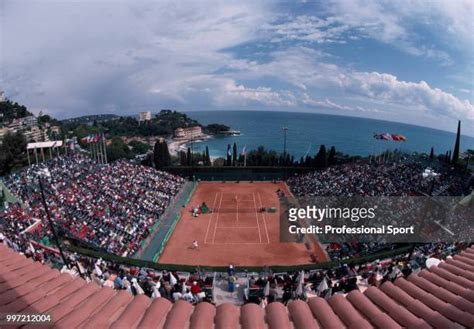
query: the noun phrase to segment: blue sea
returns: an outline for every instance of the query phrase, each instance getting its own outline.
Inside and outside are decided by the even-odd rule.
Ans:
[[[436,154],[443,154],[454,147],[457,126],[453,126],[453,133],[414,125],[362,118],[309,113],[254,111],[193,111],[186,114],[192,118],[197,120],[202,124],[221,123],[241,132],[241,136],[218,137],[194,143],[193,147],[195,152],[201,151],[208,145],[211,157],[225,157],[228,144],[237,143],[239,153],[245,145],[247,151],[261,146],[283,153],[284,135],[282,128],[287,126],[287,152],[297,159],[308,154],[315,155],[322,143],[328,147],[335,146],[336,150],[345,154],[366,156],[372,154],[377,154],[387,150],[398,149],[407,152],[429,153],[432,146]],[[383,141],[374,139],[372,134],[385,132],[403,135],[407,138],[406,142]],[[461,150],[474,149],[474,138],[463,135],[461,139]]]

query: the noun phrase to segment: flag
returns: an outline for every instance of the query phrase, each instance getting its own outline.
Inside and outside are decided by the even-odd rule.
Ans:
[[[170,271],[170,282],[172,286],[176,285],[178,281],[177,280]]]
[[[265,296],[269,296],[270,294],[270,283],[267,279],[267,282],[264,289],[263,294]]]
[[[385,140],[389,141],[393,140],[392,135],[388,133],[384,133],[383,135],[382,133],[382,139]]]
[[[241,155],[244,156],[246,155],[246,146],[245,144],[242,150]]]
[[[373,137],[376,139],[388,141],[406,141],[406,137],[402,135],[398,134],[382,133],[374,133]]]
[[[93,142],[95,143],[99,142],[101,137],[100,138],[100,134],[96,134],[93,138]]]
[[[87,136],[83,138],[80,140],[84,143],[89,143],[89,136]]]

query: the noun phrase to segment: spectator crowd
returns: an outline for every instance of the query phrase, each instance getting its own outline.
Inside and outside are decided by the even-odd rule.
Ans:
[[[117,161],[107,166],[100,165],[88,158],[80,155],[65,157],[59,157],[38,165],[33,165],[7,178],[5,184],[13,194],[17,195],[24,205],[25,209],[16,206],[12,206],[0,213],[0,225],[3,231],[17,236],[37,219],[41,220],[41,225],[22,235],[30,235],[36,240],[47,238],[51,235],[42,203],[39,185],[39,175],[43,183],[45,197],[54,223],[62,234],[74,237],[114,254],[123,256],[132,255],[138,251],[141,242],[147,238],[153,225],[157,223],[172,199],[180,190],[184,182],[182,178],[148,167],[133,164],[124,160]]]
[[[415,224],[425,241],[448,241],[454,238],[458,241],[469,241],[474,233],[472,226],[472,210],[467,207],[457,206],[458,199],[448,200],[438,198],[446,196],[460,196],[471,192],[466,183],[468,179],[467,174],[455,168],[447,167],[438,167],[435,171],[416,159],[411,159],[407,161],[401,161],[381,163],[358,162],[334,166],[327,169],[289,178],[287,182],[294,195],[307,202],[314,203],[317,197],[329,197],[337,205],[337,197],[368,197],[357,199],[359,207],[365,202],[378,205],[377,216],[369,222],[379,226],[392,224],[406,227]],[[332,242],[327,244],[326,249],[332,260],[339,260],[363,256],[380,250],[393,248],[393,244],[387,242],[386,236],[380,235],[364,236],[363,241],[347,234],[324,235],[325,241]],[[421,199],[414,196],[433,196],[434,200]],[[436,173],[427,177],[424,173],[425,169]],[[341,203],[346,204],[350,203],[345,199],[341,198]],[[383,197],[376,201],[369,197]],[[340,223],[344,221],[331,220]]]
[[[356,195],[367,196],[405,196],[418,195],[422,192],[435,195],[459,195],[462,191],[463,176],[455,172],[445,171],[435,177],[423,178],[422,172],[426,169],[421,162],[411,162],[371,163],[358,162],[334,166],[321,171],[316,171],[303,175],[294,176],[288,180],[288,185],[296,196],[352,196]]]

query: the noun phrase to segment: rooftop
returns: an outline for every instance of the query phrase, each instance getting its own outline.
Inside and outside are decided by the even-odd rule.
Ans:
[[[380,288],[370,287],[364,293],[353,291],[346,295],[335,295],[327,300],[320,298],[311,298],[307,301],[293,301],[286,306],[277,302],[270,304],[264,309],[255,304],[247,304],[240,307],[226,303],[217,307],[207,303],[200,303],[196,307],[182,300],[173,304],[163,298],[151,299],[143,295],[133,296],[125,291],[117,291],[106,287],[101,288],[94,283],[86,283],[82,278],[75,278],[20,255],[4,245],[0,245],[0,313],[34,312],[51,314],[55,327],[60,328],[204,328],[249,328],[253,329],[280,328],[380,328],[453,328],[474,327],[474,246],[441,263],[439,266],[423,270],[417,274],[411,274],[407,279],[399,278],[394,283],[386,282]]]

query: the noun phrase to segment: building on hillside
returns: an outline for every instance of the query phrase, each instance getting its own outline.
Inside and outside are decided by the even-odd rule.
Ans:
[[[181,128],[177,128],[174,132],[174,139],[178,140],[191,139],[195,139],[200,137],[203,135],[201,126],[194,126],[196,127]]]
[[[140,112],[139,115],[139,120],[140,122],[147,121],[151,121],[151,112],[149,111],[145,111],[147,112]]]
[[[11,130],[8,128],[0,128],[0,144],[1,146],[4,136]]]
[[[38,142],[49,141],[45,130],[41,129],[38,125],[37,117],[33,116],[27,116],[27,117],[15,119],[7,126],[9,130],[13,133],[21,132],[25,137],[27,141],[33,141]]]
[[[32,116],[27,116],[27,117],[15,119],[8,125],[8,129],[9,127],[13,133],[38,126],[37,119],[36,117]]]
[[[61,130],[60,126],[50,126],[49,129],[51,133],[59,135],[61,131]]]
[[[48,141],[49,139],[45,131],[36,126],[31,128],[30,128],[23,131],[23,133],[25,137],[28,142],[33,141],[37,142],[41,142]]]

